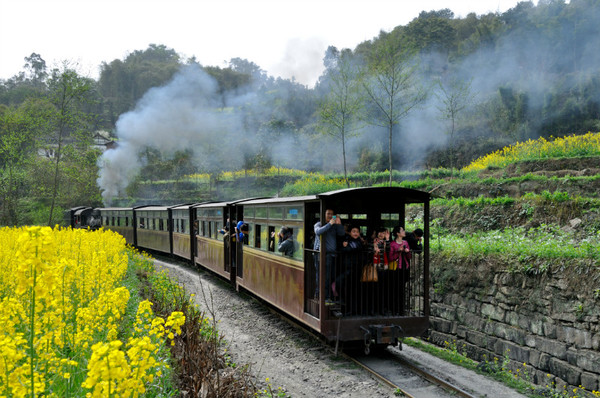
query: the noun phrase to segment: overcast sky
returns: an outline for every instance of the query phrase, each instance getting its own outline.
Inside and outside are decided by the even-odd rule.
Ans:
[[[24,58],[34,52],[40,54],[50,68],[65,60],[78,64],[80,73],[97,79],[101,63],[125,58],[132,51],[146,49],[150,43],[167,45],[185,58],[193,56],[203,65],[224,67],[229,59],[239,57],[254,62],[270,75],[288,78],[294,76],[297,81],[312,86],[323,70],[322,59],[328,45],[352,49],[360,42],[374,38],[381,30],[388,31],[399,25],[405,25],[424,11],[451,9],[457,17],[465,17],[470,11],[479,15],[497,11],[503,12],[517,5],[517,0],[481,0],[475,1],[435,0],[129,0],[0,0],[0,79],[9,78],[23,70]]]

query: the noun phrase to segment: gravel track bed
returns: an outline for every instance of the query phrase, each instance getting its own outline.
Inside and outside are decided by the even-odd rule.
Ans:
[[[291,397],[394,397],[393,389],[384,384],[342,357],[335,357],[322,341],[290,325],[278,316],[273,314],[261,303],[247,295],[238,293],[223,281],[209,273],[196,271],[190,268],[155,259],[156,266],[168,271],[171,276],[182,284],[188,292],[196,295],[195,299],[207,316],[212,312],[218,322],[218,328],[228,344],[227,350],[233,361],[239,365],[248,364],[260,387],[266,387],[265,379],[269,377],[269,382],[275,392],[279,386]]]

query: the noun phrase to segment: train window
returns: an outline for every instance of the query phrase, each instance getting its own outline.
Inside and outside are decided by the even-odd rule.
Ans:
[[[301,260],[303,259],[304,249],[304,229],[300,227],[293,229],[293,239],[296,246],[295,249],[293,256],[294,259]]]
[[[273,252],[275,251],[275,237],[274,235],[275,231],[275,227],[273,226],[268,226],[268,232],[267,236],[268,236],[269,243],[267,247],[267,250]]]
[[[129,225],[129,218],[127,215],[125,218],[125,226],[128,227]]]
[[[368,237],[367,232],[368,231],[368,227],[366,226],[361,226],[359,227],[360,229],[360,234],[364,237]]]
[[[159,219],[159,230],[162,231],[164,230],[164,221],[163,219]]]
[[[283,219],[283,207],[269,207],[268,210],[268,215],[269,219]]]
[[[156,220],[155,218],[152,218],[152,229],[155,230],[157,229]]]
[[[301,220],[303,217],[303,209],[300,207],[288,207],[286,208],[285,219],[288,220]]]
[[[351,214],[351,218],[354,220],[358,220],[358,219],[362,220],[366,220],[367,218],[367,214]]]
[[[267,208],[265,207],[257,207],[255,210],[255,218],[259,218],[266,219],[267,217]]]
[[[114,226],[115,226],[115,219],[114,215],[111,219],[111,225]]]
[[[206,236],[206,221],[202,221],[201,226],[201,236]]]
[[[254,226],[254,231],[249,233],[253,234],[250,241],[253,242],[253,246],[256,248],[260,249],[261,247],[261,225],[257,224],[255,225]]]
[[[259,226],[260,234],[260,245],[259,247],[263,250],[267,250],[268,248],[268,228]]]
[[[121,216],[117,217],[117,226],[121,226],[121,217],[119,217]]]
[[[210,221],[208,223],[208,237],[212,238],[213,236],[212,231],[213,233],[213,223],[214,222]]]
[[[255,217],[255,207],[247,206],[248,207],[244,207],[244,218],[251,219]]]
[[[248,246],[250,247],[254,247],[255,245],[255,235],[254,224],[250,223],[248,223]]]
[[[392,229],[400,223],[399,221],[400,217],[399,218],[399,213],[381,213],[381,221],[384,227],[385,227],[391,230]]]
[[[181,220],[180,221],[180,232],[182,233],[186,233],[185,224],[185,220],[183,219]]]

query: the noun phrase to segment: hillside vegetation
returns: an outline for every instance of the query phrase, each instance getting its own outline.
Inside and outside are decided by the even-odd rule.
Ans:
[[[93,206],[196,201],[245,196],[244,191],[259,195],[292,195],[300,191],[342,187],[354,184],[358,186],[423,179],[422,186],[434,188],[438,179],[455,182],[456,173],[447,176],[448,169],[465,167],[474,159],[520,141],[544,137],[549,141],[565,132],[580,135],[600,129],[598,62],[600,1],[594,0],[556,0],[540,2],[521,2],[505,12],[456,16],[448,9],[424,11],[406,25],[399,25],[351,48],[328,47],[322,55],[324,69],[313,87],[269,75],[250,59],[232,58],[225,67],[202,65],[159,43],[101,63],[99,80],[90,79],[77,70],[76,63],[64,62],[58,67],[48,67],[42,53],[25,54],[23,71],[8,79],[0,79],[0,225],[44,224],[53,225],[61,220],[63,209],[82,204]],[[339,175],[307,175],[299,186],[289,185],[300,177],[283,172],[284,168]],[[424,173],[390,173],[384,177],[384,170],[432,170]],[[205,182],[185,176],[208,176]],[[263,173],[274,165],[276,176]],[[243,169],[243,178],[232,175]],[[443,197],[463,195],[454,191]]]

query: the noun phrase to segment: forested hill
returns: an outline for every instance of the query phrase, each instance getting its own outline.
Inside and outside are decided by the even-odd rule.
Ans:
[[[349,173],[446,167],[459,169],[484,154],[529,138],[565,136],[600,130],[600,0],[522,2],[506,12],[457,17],[449,10],[425,11],[405,26],[399,26],[351,49],[329,48],[323,55],[325,70],[314,88],[271,76],[250,60],[233,58],[226,67],[199,65],[195,59],[186,59],[175,50],[157,43],[101,65],[98,80],[86,78],[68,62],[50,71],[41,54],[27,55],[22,73],[0,82],[0,163],[2,174],[2,220],[15,220],[24,198],[28,198],[28,210],[43,213],[47,207],[68,208],[75,200],[96,206],[115,197],[125,197],[130,184],[148,180],[177,180],[194,173],[217,175],[223,171],[280,168]],[[98,154],[82,153],[82,148],[102,129],[118,141],[117,149],[108,151],[98,160]]]

